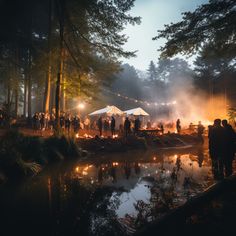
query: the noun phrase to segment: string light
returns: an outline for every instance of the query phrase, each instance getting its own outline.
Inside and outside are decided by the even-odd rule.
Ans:
[[[165,106],[176,105],[177,103],[177,101],[168,102],[164,103],[165,102],[160,103],[154,102],[145,101],[136,99],[126,96],[123,95],[119,93],[116,93],[106,89],[102,89],[105,91],[108,93],[109,93],[116,96],[124,99],[127,100],[131,101],[135,103],[146,104],[148,106]]]

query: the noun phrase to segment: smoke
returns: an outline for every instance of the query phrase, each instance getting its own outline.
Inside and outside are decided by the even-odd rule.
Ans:
[[[173,99],[177,101],[176,105],[172,109],[170,116],[170,120],[176,121],[179,117],[182,126],[187,126],[191,123],[196,124],[200,121],[206,125],[212,124],[213,120],[217,118],[225,119],[227,114],[227,102],[224,96],[219,95],[217,96],[210,96],[205,92],[195,87],[193,78],[186,76],[176,76],[169,84],[167,92],[169,99]]]

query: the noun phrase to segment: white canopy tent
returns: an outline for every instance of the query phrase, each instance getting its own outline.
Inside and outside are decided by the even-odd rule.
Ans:
[[[141,108],[139,107],[137,108],[136,108],[125,111],[123,112],[126,113],[127,115],[140,116],[148,116],[150,115]]]
[[[97,110],[89,114],[89,116],[94,116],[105,115],[109,116],[116,115],[124,115],[124,112],[120,110],[120,109],[115,106],[111,105],[113,106],[108,106],[104,108]]]

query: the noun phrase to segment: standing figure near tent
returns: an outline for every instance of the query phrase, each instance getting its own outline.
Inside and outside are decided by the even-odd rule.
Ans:
[[[108,131],[109,129],[109,122],[108,118],[106,118],[103,123],[105,124],[103,124],[104,128],[104,131]]]
[[[134,131],[136,135],[137,135],[141,125],[141,123],[138,117],[137,117],[134,122]]]
[[[177,119],[176,124],[176,129],[178,134],[180,134],[181,130],[180,119]]]
[[[115,119],[112,115],[111,122],[111,134],[112,136],[115,135]]]
[[[146,129],[152,129],[151,121],[149,119],[146,126]]]
[[[129,133],[130,135],[131,123],[130,121],[127,116],[124,123],[124,130],[126,138],[128,135]]]
[[[161,134],[164,134],[164,126],[162,121],[159,126]]]
[[[103,124],[102,117],[100,116],[97,122],[97,124],[99,131],[100,136],[102,136],[102,132]]]

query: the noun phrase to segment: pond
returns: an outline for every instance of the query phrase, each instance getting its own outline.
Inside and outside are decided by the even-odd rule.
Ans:
[[[16,230],[18,234],[31,235],[130,235],[146,223],[159,218],[170,210],[183,204],[191,197],[205,190],[214,182],[211,172],[211,164],[206,150],[199,147],[192,149],[166,150],[160,151],[135,151],[124,153],[100,156],[68,163],[63,162],[49,167],[40,174],[30,179],[25,180],[20,183],[10,184],[1,187],[0,192],[1,218],[2,230],[12,236]]]

